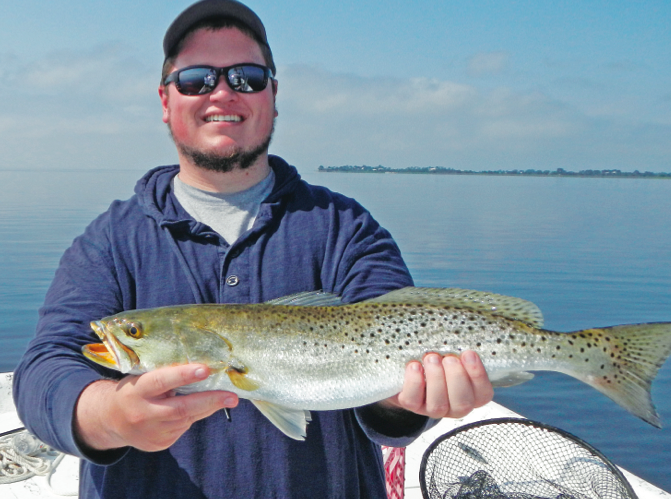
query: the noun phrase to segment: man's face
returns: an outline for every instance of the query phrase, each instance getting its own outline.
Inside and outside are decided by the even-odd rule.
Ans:
[[[163,121],[168,124],[182,161],[187,149],[202,154],[224,158],[251,151],[268,142],[273,130],[273,122],[275,115],[275,88],[270,82],[263,91],[256,93],[239,93],[232,90],[226,82],[226,75],[221,75],[215,89],[207,94],[192,96],[180,94],[173,84],[159,88],[163,109]],[[241,63],[265,64],[260,48],[256,42],[234,27],[217,30],[199,30],[191,35],[176,58],[174,70],[193,65],[208,65],[216,67],[223,67]],[[260,157],[265,160],[267,150]]]

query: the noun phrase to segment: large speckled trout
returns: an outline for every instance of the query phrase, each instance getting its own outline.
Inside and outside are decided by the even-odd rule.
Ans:
[[[332,410],[361,406],[393,396],[402,389],[405,365],[412,360],[420,360],[428,352],[457,354],[470,348],[480,354],[493,386],[511,386],[532,379],[531,370],[561,371],[588,384],[652,425],[661,426],[650,396],[650,384],[671,351],[671,323],[636,324],[561,333],[544,330],[542,312],[533,304],[523,300],[490,293],[451,288],[441,289],[409,287],[357,304],[342,304],[337,297],[324,293],[303,293],[261,304],[239,305],[190,305],[127,311],[90,324],[104,343],[84,346],[86,357],[100,364],[127,373],[140,374],[163,366],[190,363],[208,364],[213,374],[206,380],[182,388],[184,393],[216,389],[227,390],[252,401],[275,425],[292,438],[303,440],[310,410]]]

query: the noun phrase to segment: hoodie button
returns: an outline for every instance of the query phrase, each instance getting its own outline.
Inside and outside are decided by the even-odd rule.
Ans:
[[[240,281],[238,276],[234,275],[231,275],[227,277],[226,282],[227,285],[232,287],[238,285]]]

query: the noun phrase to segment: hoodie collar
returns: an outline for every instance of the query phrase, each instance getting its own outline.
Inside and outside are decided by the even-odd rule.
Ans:
[[[195,221],[184,209],[175,198],[171,186],[173,177],[179,173],[179,165],[170,165],[155,168],[146,173],[136,184],[135,191],[139,204],[145,213],[156,220],[160,226],[187,225],[192,232],[197,232],[201,224]],[[294,191],[300,181],[300,176],[295,167],[291,166],[278,156],[269,155],[269,163],[275,174],[275,187],[263,204],[277,205],[286,196]]]

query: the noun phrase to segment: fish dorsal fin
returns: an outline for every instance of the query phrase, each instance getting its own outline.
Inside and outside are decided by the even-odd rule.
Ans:
[[[536,327],[542,327],[544,321],[542,313],[536,305],[528,301],[518,298],[493,293],[457,288],[434,288],[406,287],[366,301],[366,302],[389,303],[405,303],[429,305],[460,307],[521,321]]]
[[[260,412],[280,430],[289,437],[296,440],[304,440],[307,434],[306,429],[308,423],[311,419],[310,412],[305,410],[292,409],[277,405],[266,401],[256,400],[250,400]]]
[[[344,305],[339,296],[334,294],[322,291],[310,291],[306,292],[301,292],[281,297],[265,302],[266,304],[275,305],[310,306],[339,306]]]

